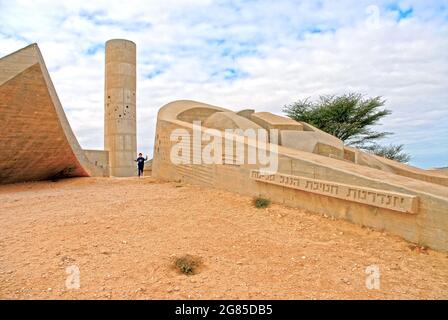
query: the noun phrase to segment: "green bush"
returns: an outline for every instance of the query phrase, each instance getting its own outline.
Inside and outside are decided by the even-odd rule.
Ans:
[[[260,209],[261,208],[266,208],[270,205],[271,201],[269,199],[261,198],[263,197],[258,197],[254,199],[254,205],[255,207]]]
[[[183,274],[188,275],[193,275],[195,274],[197,270],[196,269],[199,265],[200,264],[199,260],[191,256],[187,255],[183,256],[175,259],[174,263],[177,270]]]

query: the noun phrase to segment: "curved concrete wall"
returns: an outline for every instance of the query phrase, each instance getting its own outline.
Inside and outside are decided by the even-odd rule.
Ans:
[[[193,128],[192,121],[199,120],[204,121],[205,116],[211,117],[218,112],[232,112],[225,109],[193,101],[175,101],[161,108],[158,115],[152,172],[154,177],[219,188],[251,196],[263,196],[276,202],[309,210],[389,232],[401,236],[407,240],[439,250],[448,251],[448,188],[435,180],[430,182],[389,171],[356,163],[356,154],[353,161],[344,160],[282,146],[278,146],[278,175],[261,175],[256,171],[265,166],[245,162],[241,164],[234,163],[212,164],[174,164],[172,151],[174,146],[183,145],[192,152],[201,148],[191,143],[171,139],[171,134],[181,128],[184,136],[193,137]],[[414,169],[403,165],[398,165],[404,170],[412,171]],[[245,139],[246,150],[251,141]],[[424,176],[429,179],[433,175],[429,172]],[[223,159],[229,157],[224,150]],[[349,148],[354,153],[359,151]]]
[[[24,181],[41,180],[56,177],[70,177],[77,176],[106,175],[104,171],[90,162],[85,155],[72,131],[61,105],[38,47],[35,43],[0,59],[0,183],[11,183]]]

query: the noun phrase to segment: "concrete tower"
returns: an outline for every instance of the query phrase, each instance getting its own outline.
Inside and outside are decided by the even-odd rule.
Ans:
[[[105,121],[104,138],[105,150],[109,151],[110,175],[120,177],[136,176],[136,167],[134,161],[137,152],[136,145],[136,44],[128,40],[114,39],[106,42],[105,73]]]

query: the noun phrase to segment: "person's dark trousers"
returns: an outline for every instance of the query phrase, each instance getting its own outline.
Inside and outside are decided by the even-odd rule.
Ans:
[[[143,176],[144,166],[138,166],[138,174],[139,178],[141,176]]]

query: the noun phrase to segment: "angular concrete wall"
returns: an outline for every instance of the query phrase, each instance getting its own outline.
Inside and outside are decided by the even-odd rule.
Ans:
[[[101,176],[108,175],[105,171],[91,163],[85,155],[73,133],[61,105],[38,47],[35,43],[0,59],[0,183],[11,183],[24,181],[41,180],[56,177],[90,176],[95,175]]]
[[[96,167],[101,170],[103,171],[103,176],[107,176],[110,171],[109,164],[109,153],[108,151],[100,150],[91,150],[83,149],[84,153],[89,161]]]

